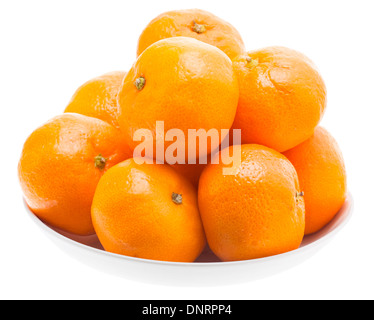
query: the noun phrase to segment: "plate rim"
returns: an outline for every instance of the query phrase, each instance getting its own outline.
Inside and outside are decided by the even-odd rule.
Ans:
[[[25,199],[23,198],[24,206],[30,218],[36,224],[49,234],[73,245],[92,252],[96,254],[136,263],[153,264],[167,266],[200,268],[213,267],[217,268],[222,267],[240,265],[262,263],[296,254],[310,249],[319,245],[319,243],[327,240],[331,238],[343,228],[350,220],[353,214],[354,202],[352,194],[348,191],[346,199],[342,207],[347,204],[346,210],[348,211],[346,218],[341,223],[328,233],[315,241],[291,251],[266,257],[246,260],[233,261],[207,262],[178,262],[155,260],[141,258],[128,256],[110,252],[92,247],[78,242],[65,236],[54,230],[47,225],[33,213],[27,204]]]

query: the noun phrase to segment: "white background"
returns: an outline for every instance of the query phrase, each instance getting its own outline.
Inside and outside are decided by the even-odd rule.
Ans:
[[[1,198],[0,217],[0,298],[5,299],[374,299],[374,254],[373,245],[374,223],[374,158],[374,102],[374,12],[373,1],[317,1],[217,1],[145,1],[6,1],[0,0],[0,112],[1,165],[0,194]],[[138,36],[149,21],[164,10],[202,8],[212,12],[233,24],[241,33],[249,50],[271,45],[284,45],[303,52],[317,64],[328,88],[328,108],[322,123],[337,139],[345,156],[349,188],[355,200],[354,216],[346,227],[317,255],[293,269],[265,279],[240,285],[212,288],[190,288],[149,285],[130,281],[97,271],[84,265],[62,252],[42,234],[25,213],[19,188],[16,169],[23,142],[34,129],[56,115],[62,113],[75,89],[88,79],[110,71],[129,69],[134,61]]]

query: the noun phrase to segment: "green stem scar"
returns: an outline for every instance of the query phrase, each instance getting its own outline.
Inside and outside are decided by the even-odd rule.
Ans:
[[[182,204],[183,200],[182,194],[178,194],[173,192],[172,195],[172,200],[175,204],[180,205]]]
[[[100,170],[104,170],[107,162],[108,160],[108,159],[104,157],[100,154],[99,155],[95,157],[95,168],[98,168]]]
[[[142,89],[145,87],[146,81],[144,77],[140,77],[135,80],[134,84],[138,91],[144,90]]]
[[[207,31],[206,26],[206,25],[195,23],[197,22],[193,21],[193,25],[192,30],[193,31],[199,34],[205,33]]]

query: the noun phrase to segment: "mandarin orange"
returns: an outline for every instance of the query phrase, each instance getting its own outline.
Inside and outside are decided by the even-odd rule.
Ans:
[[[330,222],[345,202],[347,195],[347,180],[344,160],[340,149],[336,141],[327,130],[321,127],[317,127],[313,136],[306,141],[283,154],[294,164],[300,180],[300,185],[305,194],[306,220],[306,234],[310,234],[318,231]]]
[[[198,209],[196,190],[189,181],[166,164],[138,164],[135,159],[129,159],[109,169],[99,182],[92,205],[92,219],[97,234],[106,251],[134,257],[156,260],[180,262],[193,262],[200,255],[206,244],[205,236]]]
[[[267,47],[238,57],[233,61],[234,69],[238,77],[240,92],[239,102],[236,116],[233,127],[242,130],[242,143],[253,143],[267,146],[281,152],[285,151],[294,147],[312,136],[315,128],[323,116],[326,106],[326,88],[323,80],[316,67],[310,59],[297,51],[283,47]]]
[[[120,110],[119,124],[131,149],[134,150],[140,143],[134,140],[135,133],[139,130],[148,130],[154,137],[146,141],[156,150],[157,139],[157,122],[162,122],[164,132],[174,129],[183,135],[183,142],[185,142],[189,134],[189,130],[202,130],[207,133],[212,129],[216,129],[220,135],[222,129],[230,129],[235,117],[239,95],[238,83],[234,73],[231,60],[218,48],[194,39],[185,37],[177,37],[161,40],[148,47],[137,60],[125,78],[118,96],[118,102]],[[207,150],[200,151],[198,140],[196,144],[196,156],[190,156],[195,160],[217,148],[222,140],[227,136],[221,135],[217,141],[209,140]],[[164,157],[165,151],[175,142],[170,139],[163,144]],[[185,160],[188,160],[189,150],[189,144],[185,143]],[[152,158],[156,158],[155,151]]]
[[[152,44],[162,39],[181,36],[194,38],[217,47],[228,55],[232,59],[245,52],[245,46],[241,36],[237,30],[229,23],[207,11],[196,9],[180,10],[166,12],[153,19],[147,26],[142,33],[139,39],[137,52],[138,56],[148,47]]]
[[[300,245],[304,235],[305,225],[305,209],[303,197],[295,168],[285,156],[269,148],[258,145],[236,145],[229,148],[234,157],[240,157],[241,164],[235,168],[231,175],[223,174],[223,168],[228,167],[223,156],[219,164],[210,164],[204,169],[200,178],[198,194],[199,208],[209,245],[213,252],[223,261],[245,260],[265,257],[282,253],[297,249]],[[211,163],[215,163],[215,157]]]
[[[74,94],[65,110],[66,113],[76,113],[100,119],[107,122],[117,128],[119,127],[118,122],[118,115],[117,96],[119,89],[126,74],[126,72],[118,71],[114,71],[94,78],[88,81],[79,87]]]
[[[91,204],[97,184],[104,173],[115,164],[127,159],[130,155],[118,138],[118,130],[101,120],[77,114],[67,113],[56,117],[34,131],[27,140],[24,145],[18,168],[20,183],[27,203],[31,210],[41,219],[51,225],[69,232],[82,235],[94,234],[94,230],[91,219]]]

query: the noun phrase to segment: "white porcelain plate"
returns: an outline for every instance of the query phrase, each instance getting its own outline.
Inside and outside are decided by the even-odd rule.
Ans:
[[[309,258],[329,242],[334,235],[347,223],[353,212],[353,200],[350,194],[339,212],[330,223],[317,233],[305,237],[299,249],[279,255],[259,259],[231,262],[220,262],[208,248],[202,254],[195,263],[179,263],[158,261],[136,258],[105,252],[96,236],[85,237],[72,235],[50,227],[44,223],[33,214],[25,204],[25,207],[30,217],[51,240],[61,249],[71,256],[93,268],[115,275],[142,282],[167,285],[186,286],[212,286],[242,283],[267,277],[291,268],[301,263]]]

